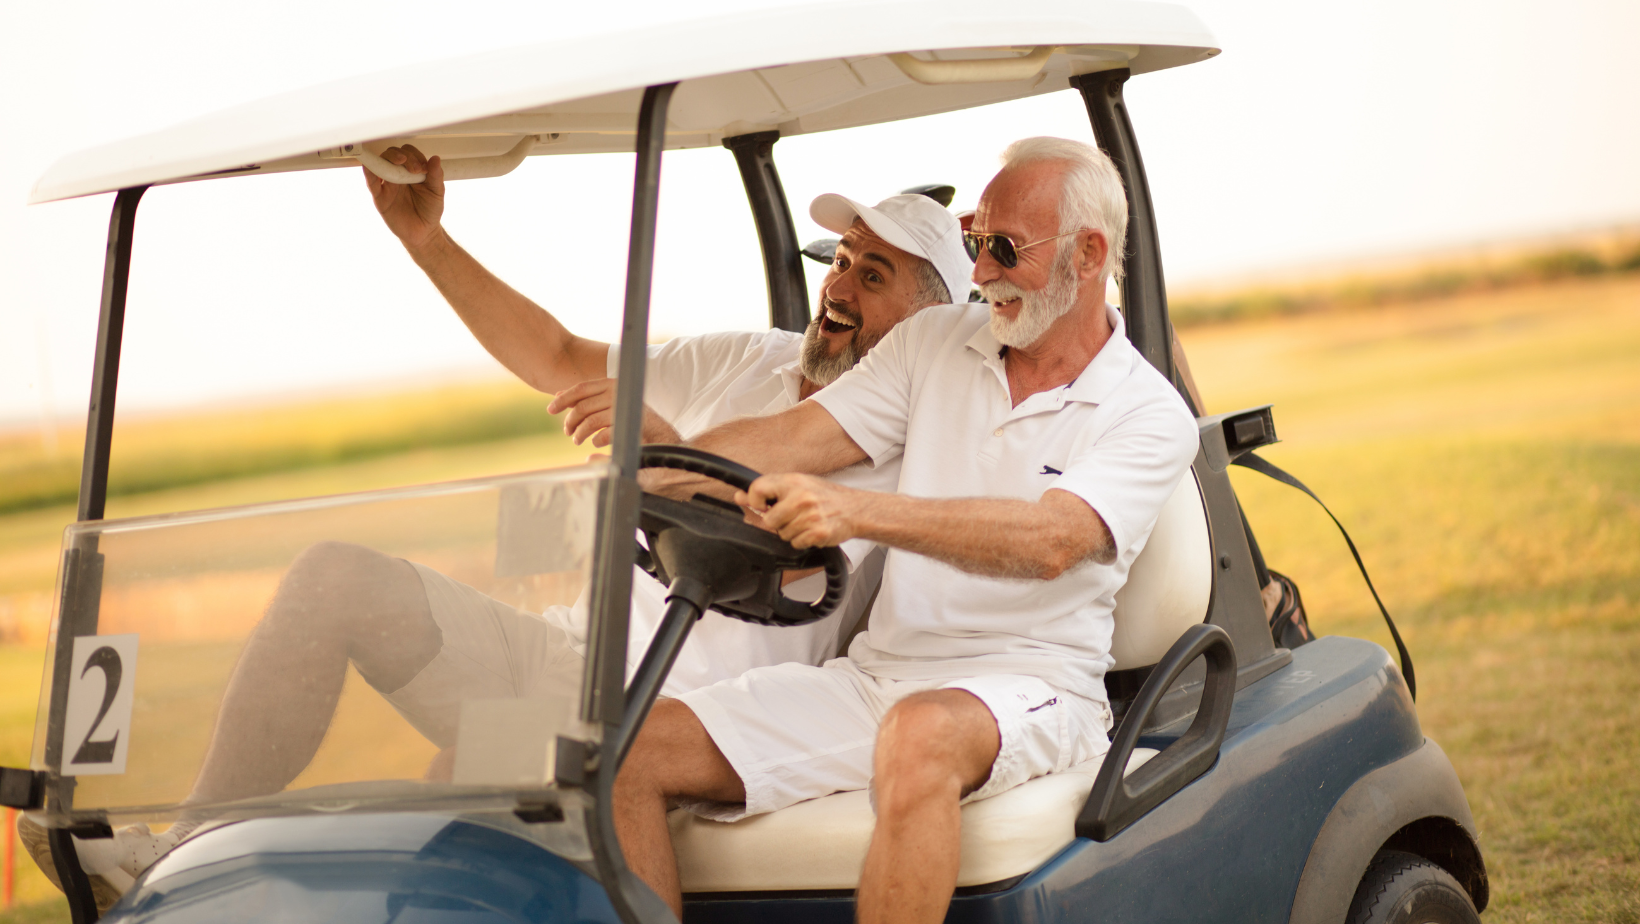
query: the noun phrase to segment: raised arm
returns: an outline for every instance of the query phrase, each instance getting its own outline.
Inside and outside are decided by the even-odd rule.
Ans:
[[[423,183],[404,185],[390,183],[364,171],[375,204],[385,223],[483,346],[498,361],[527,384],[542,392],[558,393],[582,381],[606,377],[608,344],[573,335],[551,314],[495,276],[449,237],[441,223],[445,189],[440,158],[427,159],[411,144],[399,148],[389,148],[381,155],[388,161],[428,175]]]

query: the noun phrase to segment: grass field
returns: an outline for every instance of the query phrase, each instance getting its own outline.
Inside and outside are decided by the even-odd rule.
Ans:
[[[1630,277],[1351,313],[1193,329],[1182,335],[1207,403],[1216,413],[1273,400],[1281,444],[1264,453],[1316,489],[1351,530],[1417,661],[1423,726],[1452,756],[1480,828],[1494,892],[1487,921],[1640,922],[1640,599],[1640,282]],[[1298,580],[1316,631],[1390,641],[1335,528],[1307,497],[1250,472],[1231,470],[1270,564]]]
[[[1604,276],[1405,305],[1187,328],[1181,335],[1211,413],[1272,401],[1283,442],[1265,453],[1315,488],[1349,526],[1418,663],[1420,719],[1457,765],[1481,831],[1494,893],[1487,921],[1640,923],[1640,582],[1640,279]],[[445,448],[116,498],[110,515],[211,506],[536,467],[580,458],[558,438],[539,436]],[[1270,564],[1299,581],[1316,631],[1389,641],[1341,539],[1324,515],[1304,496],[1250,472],[1232,471]],[[0,517],[0,620],[11,619],[15,638],[35,639],[23,599],[49,599],[58,533],[72,511],[60,506]],[[0,763],[26,760],[42,654],[35,644],[0,646]],[[31,904],[55,894],[24,858],[19,861],[19,898]],[[33,904],[4,921],[66,921],[63,905]]]
[[[1213,287],[1170,292],[1170,314],[1176,327],[1386,305],[1521,288],[1569,279],[1633,273],[1640,269],[1640,227],[1628,226],[1534,241],[1516,241],[1366,264],[1319,269],[1270,280],[1240,280]]]
[[[109,485],[110,496],[131,495],[269,473],[281,473],[401,454],[409,450],[488,443],[556,431],[552,420],[542,412],[549,398],[510,378],[430,387],[390,395],[370,394],[312,398],[273,405],[251,402],[190,413],[119,418],[115,431]],[[0,514],[74,502],[78,491],[84,422],[44,435],[28,430],[0,434]]]

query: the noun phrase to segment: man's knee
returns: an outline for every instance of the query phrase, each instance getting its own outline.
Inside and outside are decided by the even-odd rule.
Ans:
[[[431,614],[424,587],[413,565],[360,544],[325,540],[308,547],[298,555],[281,582],[277,597],[257,631],[266,637],[299,639],[308,644],[339,644],[369,682],[378,689],[391,691],[407,682],[436,655],[442,643],[442,634]]]
[[[994,718],[978,698],[962,690],[936,690],[907,697],[889,710],[878,733],[875,762],[875,781],[880,807],[891,811],[897,802],[933,797],[958,798],[984,784],[1001,743]]]
[[[403,575],[404,562],[359,544],[331,540],[319,542],[309,546],[299,554],[286,574],[284,585],[293,590],[318,594],[346,593],[362,586],[378,585]]]
[[[616,779],[617,796],[658,795],[668,800],[699,799],[730,802],[743,801],[745,797],[742,781],[692,710],[679,700],[663,699],[656,703],[636,739]]]
[[[269,615],[279,619],[322,622],[316,629],[334,629],[349,635],[357,622],[387,619],[385,627],[396,632],[410,628],[402,622],[402,617],[427,611],[425,591],[413,565],[362,545],[338,541],[322,541],[302,550],[285,574],[278,593],[282,606],[271,609]]]

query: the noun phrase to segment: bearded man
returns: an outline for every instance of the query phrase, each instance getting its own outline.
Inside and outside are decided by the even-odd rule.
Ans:
[[[616,780],[614,812],[622,849],[631,868],[682,916],[680,887],[665,814],[675,804],[711,818],[733,820],[839,791],[872,788],[877,820],[857,892],[857,919],[865,924],[942,921],[960,867],[960,804],[1102,755],[1112,721],[1102,679],[1111,666],[1114,596],[1198,448],[1195,424],[1178,392],[1128,343],[1120,314],[1103,299],[1123,247],[1128,210],[1119,176],[1104,154],[1080,142],[1035,137],[1010,145],[965,237],[985,303],[928,308],[897,327],[849,372],[796,408],[756,422],[731,422],[701,435],[692,444],[768,472],[735,498],[796,547],[827,546],[864,539],[890,547],[870,625],[843,657],[819,666],[783,663],[658,702]],[[901,460],[898,494],[877,493],[814,477],[868,460],[879,464]]]
[[[306,549],[293,564],[236,664],[190,803],[215,803],[280,792],[310,763],[331,723],[349,664],[441,751],[428,776],[445,779],[452,767],[462,701],[477,699],[570,698],[579,684],[586,635],[585,604],[528,614],[427,567],[349,543],[325,542]],[[829,193],[813,200],[810,216],[842,238],[818,294],[822,312],[801,335],[783,330],[682,337],[648,348],[643,440],[674,443],[730,419],[772,414],[810,398],[856,363],[897,324],[922,309],[966,292],[972,267],[956,216],[925,196],[900,194],[871,207]],[[576,442],[608,445],[620,346],[576,336],[548,312],[493,275],[454,241],[441,225],[445,191],[442,165],[409,146],[384,151],[383,158],[426,176],[424,184],[397,185],[364,173],[377,208],[387,225],[487,351],[527,385],[557,395],[547,410],[565,415],[564,427]],[[767,665],[789,662],[816,664],[831,657],[870,597],[875,580],[856,580],[832,616],[801,628],[764,627],[709,612],[696,624],[662,691],[668,697]],[[106,839],[76,842],[101,906],[110,906],[140,873],[197,827],[187,817],[159,836],[133,825]],[[665,587],[639,570],[633,575],[629,668],[636,668],[665,611]],[[843,468],[830,476],[840,484],[893,489],[897,464]],[[56,882],[44,831],[35,826],[23,835],[36,862]],[[824,585],[817,573],[784,588],[792,598],[817,599]],[[875,545],[864,539],[844,546],[851,568],[859,569]]]

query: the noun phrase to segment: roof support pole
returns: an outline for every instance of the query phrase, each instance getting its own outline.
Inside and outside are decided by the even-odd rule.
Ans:
[[[1169,317],[1155,212],[1136,138],[1124,101],[1123,86],[1132,73],[1124,68],[1071,77],[1070,83],[1081,92],[1099,147],[1109,156],[1122,179],[1129,207],[1127,250],[1123,257],[1122,306],[1130,339],[1144,357],[1173,383],[1195,415],[1203,414],[1173,357],[1175,341]],[[1253,534],[1242,518],[1239,502],[1223,466],[1214,469],[1203,448],[1194,466],[1207,510],[1215,571],[1207,622],[1220,626],[1231,635],[1238,664],[1238,689],[1290,662],[1290,652],[1274,649],[1257,584]],[[1202,439],[1222,438],[1222,432],[1209,427]],[[1183,684],[1199,680],[1195,668],[1182,677]]]
[[[613,788],[620,761],[614,750],[624,714],[628,623],[641,491],[638,484],[644,378],[661,161],[669,102],[676,83],[647,87],[643,97],[636,129],[636,164],[625,299],[611,457],[615,472],[602,498],[595,544],[589,646],[581,717],[602,727],[605,745],[590,783],[596,796],[586,828],[599,877],[618,913],[627,924],[658,924],[675,920],[668,907],[627,867],[615,832],[612,809]]]
[[[1100,148],[1111,158],[1121,177],[1127,195],[1129,215],[1127,251],[1123,256],[1122,307],[1130,339],[1141,354],[1176,385],[1181,384],[1171,356],[1172,333],[1168,313],[1155,215],[1139,150],[1123,98],[1123,86],[1131,72],[1124,68],[1071,77],[1070,83],[1081,92]]]
[[[119,190],[111,210],[78,504],[77,520],[101,520],[105,513],[113,423],[136,211],[147,186]],[[96,634],[101,591],[102,557],[93,538],[65,552],[63,592],[53,654],[51,691],[46,736],[46,764],[53,767],[62,765],[63,740],[74,637]],[[74,924],[90,924],[100,918],[87,875],[80,865],[70,829],[53,829],[48,833],[53,862],[65,892]],[[48,792],[54,814],[71,810],[75,780],[59,776],[49,781]]]
[[[78,507],[78,521],[103,519],[105,509],[113,422],[136,209],[148,186],[139,186],[117,192],[112,210],[107,244],[91,395],[89,405]]]
[[[803,333],[811,319],[805,278],[792,214],[772,157],[772,147],[780,136],[778,131],[766,131],[725,138],[722,143],[734,154],[754,217],[763,256],[770,307],[771,327]]]

